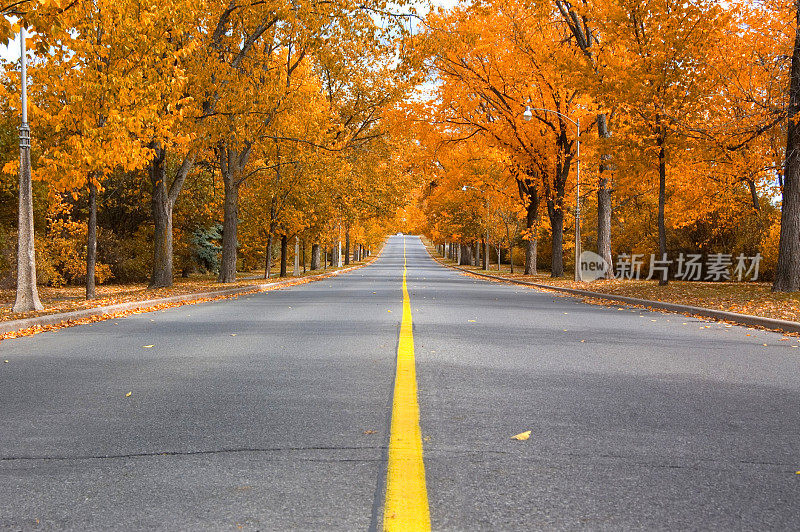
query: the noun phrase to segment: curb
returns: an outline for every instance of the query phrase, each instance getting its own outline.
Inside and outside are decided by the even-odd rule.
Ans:
[[[10,321],[0,322],[0,335],[11,333],[34,327],[43,327],[66,324],[75,321],[98,316],[113,315],[122,312],[136,311],[166,304],[180,303],[189,304],[205,302],[209,299],[222,297],[224,298],[269,291],[285,285],[293,285],[320,280],[347,272],[366,266],[376,260],[383,250],[383,246],[372,260],[359,265],[353,266],[332,272],[316,274],[304,277],[292,278],[267,284],[248,285],[235,288],[196,293],[185,294],[155,299],[131,302],[47,315]]]
[[[456,266],[443,263],[431,254],[432,258],[444,266],[473,275],[514,284],[522,285],[575,295],[641,306],[656,310],[661,310],[686,314],[734,323],[740,325],[769,329],[792,333],[800,333],[800,322],[770,318],[678,304],[602,293],[585,290],[574,289],[506,278],[477,272]]]

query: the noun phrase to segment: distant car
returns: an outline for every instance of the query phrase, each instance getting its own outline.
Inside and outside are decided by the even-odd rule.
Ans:
[[[396,236],[403,236],[403,233],[402,232],[398,232]]]

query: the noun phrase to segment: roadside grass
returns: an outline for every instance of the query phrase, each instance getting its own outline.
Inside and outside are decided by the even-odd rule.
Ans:
[[[727,311],[764,317],[793,321],[800,321],[800,293],[777,293],[771,291],[771,283],[757,282],[738,283],[732,282],[710,282],[672,281],[666,286],[659,286],[656,281],[636,280],[600,280],[589,282],[577,282],[569,278],[553,278],[547,273],[526,276],[520,273],[523,269],[515,266],[515,273],[511,275],[509,265],[505,264],[498,270],[498,264],[492,264],[488,272],[478,267],[466,266],[460,267],[473,271],[552,286],[593,291],[602,294],[623,296]],[[429,246],[429,253],[442,263],[454,265],[454,261],[438,256],[434,248]]]
[[[299,277],[289,276],[282,278],[278,277],[279,269],[271,270],[270,280],[263,279],[264,270],[244,272],[237,272],[237,282],[224,284],[216,282],[216,275],[193,275],[187,278],[175,278],[173,287],[152,289],[145,283],[111,284],[98,285],[96,289],[97,297],[92,300],[85,300],[85,286],[72,286],[58,287],[38,286],[39,296],[45,310],[38,312],[12,313],[12,308],[16,295],[16,289],[0,289],[0,322],[93,308],[123,303],[143,301],[181,295],[210,292],[240,287],[271,284],[279,281],[295,279],[328,273],[368,262],[372,259],[352,263],[347,266],[323,269],[301,273]]]

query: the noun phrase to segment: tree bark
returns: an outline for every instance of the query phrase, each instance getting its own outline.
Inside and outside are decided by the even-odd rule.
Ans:
[[[89,213],[87,237],[86,271],[85,294],[87,300],[94,299],[96,295],[95,277],[96,269],[97,239],[97,201],[96,203],[97,189],[92,177],[89,178]]]
[[[312,271],[320,269],[320,245],[317,243],[313,243],[311,250],[311,264],[310,268]]]
[[[781,224],[777,267],[773,290],[783,292],[794,292],[800,290],[800,125],[797,120],[797,115],[800,110],[800,0],[795,0],[795,17],[796,31],[791,66],[788,113],[788,128],[782,194]]]
[[[230,283],[236,281],[238,214],[238,197],[239,189],[243,180],[242,172],[248,161],[252,145],[247,142],[241,151],[228,146],[223,143],[217,147],[217,154],[224,185],[222,259],[218,281],[224,283]]]
[[[302,246],[302,255],[303,271],[304,275],[307,271],[306,263],[306,242],[303,238],[301,248]]]
[[[524,272],[525,275],[537,275],[539,206],[540,203],[538,186],[534,180],[530,175],[520,173],[516,179],[520,198],[526,208],[526,220],[525,224],[527,236],[527,241]]]
[[[15,313],[44,310],[39,298],[36,278],[32,189],[29,147],[22,147],[20,151],[18,220],[17,271],[16,299],[12,309]]]
[[[233,176],[224,176],[223,226],[222,251],[222,259],[218,281],[222,283],[230,283],[236,281],[237,243],[238,217],[238,197],[239,187],[235,182]]]
[[[663,257],[667,254],[665,215],[666,192],[665,188],[666,176],[666,155],[664,143],[664,138],[661,133],[656,141],[659,147],[659,186],[658,209],[658,234],[659,258]],[[667,276],[661,276],[659,280],[659,285],[668,285],[668,280]]]
[[[280,272],[280,277],[287,277],[288,239],[286,235],[281,235],[281,241]]]
[[[273,240],[274,238],[272,230],[270,228],[267,239],[266,251],[265,256],[265,270],[264,279],[269,279],[271,274],[273,247]]]
[[[345,232],[345,243],[344,264],[347,265],[351,264],[350,263],[350,231],[348,226]]]
[[[564,213],[563,206],[558,204],[551,200],[547,200],[547,208],[552,230],[552,246],[551,269],[551,277],[555,278],[563,276],[564,271],[563,262],[563,235]]]
[[[598,203],[597,218],[597,252],[608,264],[609,268],[605,275],[609,279],[614,277],[611,246],[612,188],[610,177],[612,171],[611,154],[603,153],[600,159],[597,196]],[[607,122],[607,116],[603,114],[598,114],[598,133],[601,138],[607,139],[611,137]]]
[[[460,258],[459,265],[467,266],[472,265],[472,250],[470,246],[466,244],[461,244],[460,248],[461,250],[461,254]]]
[[[299,244],[299,237],[295,234],[293,265],[293,276],[297,277],[300,275],[299,266],[300,253]]]
[[[155,151],[155,155],[148,168],[149,175],[152,187],[151,208],[154,225],[154,252],[150,284],[151,288],[172,286],[173,276],[172,208],[168,198],[166,183],[165,158],[165,151],[157,146],[151,145]]]
[[[191,152],[185,156],[171,183],[167,182],[165,159],[167,151],[157,142],[153,142],[149,145],[154,152],[154,156],[147,168],[152,187],[151,205],[154,227],[154,252],[150,286],[152,288],[173,286],[173,237],[172,230],[174,205],[185,181],[194,164],[195,154]]]

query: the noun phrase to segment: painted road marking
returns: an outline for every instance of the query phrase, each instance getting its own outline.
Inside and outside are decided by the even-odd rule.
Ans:
[[[386,495],[384,507],[384,531],[426,531],[431,529],[426,485],[418,404],[411,308],[406,279],[407,273],[407,266],[404,237],[403,242],[404,267],[403,272],[403,310],[397,357],[397,365],[393,400],[388,458]]]

